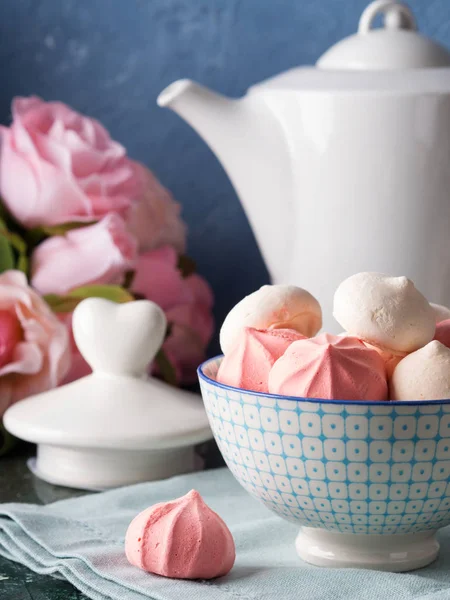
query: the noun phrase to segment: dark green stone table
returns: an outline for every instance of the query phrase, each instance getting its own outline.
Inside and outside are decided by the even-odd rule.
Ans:
[[[50,485],[34,477],[29,471],[26,465],[27,460],[35,451],[33,446],[21,445],[10,454],[4,457],[0,457],[0,502],[22,502],[44,504],[63,499],[85,494],[86,492]],[[83,600],[87,597],[77,590],[69,583],[47,576],[38,575],[23,566],[0,557],[0,600]],[[215,444],[211,442],[203,446],[202,453],[205,459],[205,468],[211,468],[223,465],[222,460]]]
[[[34,452],[34,447],[23,445],[7,456],[0,458],[0,502],[23,502],[44,504],[53,501],[79,495],[83,493],[68,489],[49,485],[36,479],[29,471],[26,465],[26,461]],[[78,591],[69,583],[47,576],[38,575],[21,565],[0,557],[0,600],[81,600],[87,597]]]

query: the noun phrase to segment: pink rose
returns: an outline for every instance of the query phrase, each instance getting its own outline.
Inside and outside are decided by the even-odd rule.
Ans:
[[[133,290],[158,304],[165,312],[172,329],[172,333],[164,344],[164,349],[176,370],[179,381],[186,383],[195,381],[197,366],[205,359],[205,350],[212,336],[214,325],[211,311],[213,302],[212,292],[204,279],[195,274],[183,278],[177,267],[177,255],[174,249],[168,245],[161,248],[141,255],[137,261],[136,274],[133,283]]]
[[[204,279],[194,273],[185,280],[193,295],[191,303],[181,304],[170,309],[166,313],[167,319],[172,325],[171,334],[165,343],[164,348],[169,359],[175,367],[178,380],[187,383],[195,383],[197,368],[206,358],[205,351],[214,331],[214,321],[212,315],[213,298],[211,289]]]
[[[95,221],[112,211],[125,216],[133,199],[142,195],[140,178],[136,174],[135,164],[127,158],[125,148],[113,140],[98,121],[81,115],[61,102],[45,102],[36,97],[14,99],[12,105],[13,122],[9,128],[1,127],[0,193],[7,208],[17,220],[27,227],[48,226],[74,221],[81,222]]]
[[[70,365],[70,354],[68,333],[64,325],[60,323],[47,304],[28,286],[24,274],[18,271],[8,271],[0,274],[0,417],[11,404],[28,396],[56,387],[66,374]]]
[[[127,218],[130,230],[137,238],[140,252],[146,252],[167,245],[173,246],[180,254],[184,253],[186,244],[186,227],[180,216],[181,207],[173,198],[169,191],[158,181],[151,171],[139,163],[135,163],[137,176],[140,182],[139,186],[142,190],[142,196],[132,204]]]
[[[117,214],[111,213],[96,224],[71,230],[63,236],[55,236],[47,239],[36,248],[32,256],[31,281],[32,286],[42,294],[54,293],[62,295],[75,288],[83,285],[95,283],[110,283],[122,284],[125,272],[133,267],[136,256],[136,241],[128,231],[124,221]]]

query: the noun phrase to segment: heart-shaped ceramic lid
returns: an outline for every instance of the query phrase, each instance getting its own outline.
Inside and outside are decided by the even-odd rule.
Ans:
[[[181,447],[205,441],[212,436],[200,396],[168,385],[147,376],[148,366],[161,346],[166,330],[166,320],[163,312],[155,303],[145,300],[119,305],[103,299],[91,298],[80,303],[74,312],[73,325],[75,340],[80,350],[93,369],[93,374],[61,387],[24,400],[9,408],[4,415],[4,424],[12,434],[31,442],[61,447],[138,450],[155,450]]]
[[[96,298],[89,298],[78,305],[73,314],[73,331],[76,344],[82,355],[94,371],[119,375],[141,376],[147,372],[148,366],[153,360],[163,342],[167,325],[164,313],[159,306],[152,302],[143,300],[121,304],[116,304],[104,299]]]

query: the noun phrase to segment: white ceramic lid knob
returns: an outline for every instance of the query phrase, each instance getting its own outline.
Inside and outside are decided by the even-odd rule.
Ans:
[[[123,304],[118,304],[101,298],[88,298],[78,305],[73,314],[73,331],[76,344],[82,355],[94,371],[118,375],[144,376],[147,372],[149,366],[163,342],[167,325],[164,313],[158,305],[147,300],[141,300]]]
[[[388,29],[408,29],[415,30],[417,27],[414,16],[409,7],[394,0],[376,0],[368,5],[361,15],[358,28],[358,34],[368,34],[373,26],[375,19],[379,14],[384,13],[384,26]]]
[[[317,66],[322,69],[349,70],[387,70],[428,68],[450,66],[450,54],[444,47],[417,33],[415,19],[409,7],[404,4],[390,0],[374,0],[363,12],[359,22],[358,33],[342,40],[330,48],[317,62]],[[379,28],[374,28],[375,20],[378,15],[384,16],[383,27]]]

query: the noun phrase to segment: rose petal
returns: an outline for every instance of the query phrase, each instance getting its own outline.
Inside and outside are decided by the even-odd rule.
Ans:
[[[10,333],[10,337],[3,340],[6,345],[10,344],[11,360],[0,368],[0,418],[5,409],[13,402],[56,386],[66,374],[70,365],[70,350],[68,333],[63,323],[60,323],[43,299],[28,286],[24,274],[16,271],[8,271],[0,275],[0,297],[3,310],[11,311],[11,318],[18,318],[22,329],[22,336],[17,336],[14,329],[3,328],[3,335]]]
[[[4,127],[2,135],[2,156],[0,168],[0,188],[6,207],[17,220],[28,228],[42,225],[49,226],[75,221],[82,222],[97,220],[113,211],[125,216],[141,190],[132,161],[127,158],[124,147],[111,139],[108,133],[97,121],[81,115],[62,103],[52,102],[47,103],[36,97],[28,98],[16,98],[13,102],[13,122],[9,130]]]
[[[205,348],[198,336],[190,329],[176,324],[172,326],[172,333],[163,345],[163,347],[169,359],[176,370],[178,379],[181,382],[188,384],[192,383],[196,381],[196,368],[205,360]]]
[[[211,313],[209,309],[205,309],[197,304],[181,304],[166,311],[166,316],[169,323],[175,323],[188,329],[195,333],[200,339],[204,346],[208,345],[214,331],[214,321]]]
[[[181,254],[186,250],[186,226],[181,218],[181,207],[173,198],[169,191],[163,187],[153,174],[141,164],[134,162],[135,174],[139,181],[141,190],[138,195],[138,199],[131,206],[127,219],[130,230],[138,241],[140,252],[146,252],[169,244]]]
[[[112,213],[94,225],[76,229],[70,231],[64,236],[57,236],[48,239],[38,246],[32,255],[32,286],[42,294],[56,293],[63,294],[79,286],[95,283],[122,283],[125,272],[133,267],[136,255],[136,243],[133,237],[129,234],[123,221],[118,215]]]
[[[185,287],[181,274],[176,267],[178,258],[174,249],[168,246],[140,255],[137,261],[134,280],[133,281],[133,290],[159,305],[163,310],[167,310],[181,303],[186,303],[191,301],[192,296],[190,290]]]
[[[39,109],[44,103],[39,97],[35,96],[28,97],[15,97],[12,102],[12,115],[14,119],[21,117],[30,112],[34,109]]]
[[[22,272],[11,270],[0,274],[0,308],[1,310],[14,307],[19,303],[25,306],[32,307],[32,299],[30,296],[27,281],[25,276]]]
[[[0,175],[0,192],[7,209],[20,221],[27,220],[32,213],[38,202],[38,191],[39,189],[36,174],[30,164],[15,150],[11,140],[11,132],[4,128],[1,128],[1,136],[2,142],[1,146]],[[23,202],[17,203],[10,200],[18,197],[23,198]]]
[[[186,278],[185,282],[186,286],[190,289],[193,295],[195,303],[199,304],[207,308],[211,309],[213,305],[214,301],[214,297],[211,288],[204,278],[197,274],[198,273],[194,273]]]
[[[26,342],[20,342],[15,348],[12,362],[0,368],[0,377],[10,373],[17,373],[30,375],[38,373],[42,368],[44,359],[41,350],[37,344]]]
[[[79,352],[75,352],[72,356],[72,361],[70,369],[67,374],[63,381],[64,386],[65,385],[88,375],[92,373],[92,369],[84,359]]]
[[[52,225],[73,220],[77,214],[82,214],[87,219],[92,219],[91,206],[88,199],[79,189],[72,180],[67,178],[64,172],[41,158],[37,160],[31,156],[26,159],[14,149],[13,143],[7,143],[11,136],[11,131],[6,135],[3,131],[0,167],[0,191],[6,207],[11,212],[15,218],[28,227],[34,227],[44,222],[48,225]]]
[[[55,167],[60,169],[68,176],[70,176],[72,172],[72,155],[69,148],[59,142],[48,135],[35,134],[33,138],[41,159],[51,164]],[[62,126],[63,125],[55,122],[54,126],[58,125]]]

